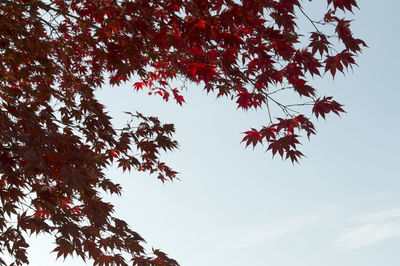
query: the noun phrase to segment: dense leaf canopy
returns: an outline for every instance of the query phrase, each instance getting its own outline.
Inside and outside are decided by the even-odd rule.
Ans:
[[[321,95],[310,83],[310,77],[335,74],[355,65],[355,58],[366,44],[353,36],[350,27],[351,20],[344,18],[345,13],[353,12],[357,7],[356,0],[327,0],[327,8],[317,20],[310,17],[299,0],[135,0],[0,0],[0,251],[11,255],[16,266],[28,263],[26,233],[47,233],[55,238],[57,257],[75,254],[85,260],[90,259],[97,265],[178,265],[158,249],[149,254],[143,247],[144,240],[123,221],[113,215],[113,205],[103,200],[100,191],[119,194],[122,188],[105,176],[104,169],[115,163],[124,170],[152,172],[162,181],[173,180],[177,173],[160,160],[160,152],[174,150],[178,143],[172,139],[174,125],[161,123],[156,117],[147,117],[139,113],[127,113],[132,118],[124,128],[115,128],[103,105],[94,96],[95,90],[106,84],[117,85],[128,83],[133,89],[161,96],[166,102],[170,99],[181,105],[185,102],[180,89],[173,86],[173,79],[190,81],[221,97],[227,97],[236,102],[239,109],[263,109],[267,118],[264,128],[246,130],[243,141],[247,145],[267,144],[267,149],[295,163],[303,154],[296,148],[301,134],[309,136],[316,133],[310,115],[325,118],[327,114],[343,112],[342,106],[330,96]],[[298,102],[281,103],[280,93],[292,92]],[[310,33],[302,30],[295,22],[300,17],[314,30]]]

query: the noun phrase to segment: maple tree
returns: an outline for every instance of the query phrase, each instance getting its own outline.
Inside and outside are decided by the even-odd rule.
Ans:
[[[84,260],[91,259],[95,265],[127,265],[129,261],[135,265],[177,265],[178,263],[158,249],[146,254],[141,236],[130,229],[126,222],[114,216],[113,205],[101,199],[101,191],[119,195],[122,188],[104,175],[105,168],[114,163],[124,171],[142,171],[154,173],[162,182],[175,179],[178,174],[159,158],[160,152],[177,149],[177,142],[173,139],[174,125],[161,123],[156,117],[147,117],[139,113],[126,113],[132,118],[123,129],[118,129],[113,126],[105,108],[95,97],[94,91],[105,84],[118,85],[131,82],[133,90],[148,90],[149,94],[160,95],[166,102],[171,98],[182,106],[184,99],[180,89],[171,85],[174,78],[185,79],[200,85],[208,92],[216,92],[217,97],[229,97],[243,110],[264,108],[268,116],[265,127],[247,130],[243,139],[246,146],[266,143],[269,150],[295,163],[303,155],[297,148],[301,134],[311,135],[316,133],[311,117],[305,114],[307,109],[316,117],[325,118],[327,114],[344,112],[341,105],[330,96],[321,96],[310,82],[310,78],[328,73],[332,76],[356,64],[355,58],[366,44],[352,35],[350,21],[343,16],[357,8],[356,0],[327,0],[327,8],[317,20],[311,19],[304,8],[304,3],[298,0],[191,0],[46,0],[0,0],[0,237],[0,251],[11,255],[16,266],[28,263],[26,233],[47,233],[55,238],[57,258],[75,254]],[[311,33],[301,31],[296,22],[300,16],[314,29]],[[291,92],[297,99],[295,103],[283,103],[279,97],[282,92]],[[0,264],[7,264],[0,257]],[[276,119],[273,110],[279,112]]]

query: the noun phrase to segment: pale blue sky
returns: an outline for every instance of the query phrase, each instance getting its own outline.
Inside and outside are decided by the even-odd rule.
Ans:
[[[244,112],[237,110],[235,104],[226,100],[218,100],[191,86],[185,96],[187,103],[182,108],[173,103],[164,104],[159,97],[152,97],[134,92],[129,84],[120,87],[104,88],[97,94],[115,118],[115,124],[122,124],[127,118],[121,111],[139,111],[147,115],[158,116],[161,121],[175,123],[181,149],[166,156],[166,160],[180,172],[181,181],[163,184],[154,177],[134,172],[123,175],[120,171],[110,170],[113,179],[122,184],[124,189],[122,198],[113,198],[117,213],[148,241],[149,245],[161,249],[185,266],[240,266],[244,265],[261,266],[398,266],[400,262],[400,176],[398,170],[400,163],[398,135],[400,88],[398,84],[400,75],[398,46],[400,42],[398,13],[400,9],[399,1],[367,1],[358,1],[361,9],[356,11],[352,29],[355,34],[366,41],[370,47],[358,59],[359,67],[345,76],[339,75],[334,80],[328,75],[323,79],[314,80],[323,94],[335,96],[338,101],[344,104],[347,112],[342,118],[331,116],[317,123],[318,135],[312,137],[310,142],[304,139],[301,149],[307,156],[297,166],[264,152],[265,148],[244,149],[241,132],[262,125],[267,119],[266,111]],[[85,264],[76,258],[54,263],[55,254],[47,255],[54,248],[48,238],[32,242],[30,254],[31,265],[63,265],[80,266]]]

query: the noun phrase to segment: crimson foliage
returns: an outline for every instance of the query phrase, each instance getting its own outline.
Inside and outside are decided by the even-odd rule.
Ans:
[[[172,99],[181,105],[185,102],[180,90],[170,85],[173,78],[186,79],[200,85],[208,92],[216,92],[218,97],[228,96],[243,110],[264,108],[269,118],[263,128],[246,131],[243,141],[247,145],[267,144],[267,149],[295,163],[303,155],[297,148],[300,134],[315,135],[315,127],[304,111],[310,110],[316,118],[343,112],[342,105],[329,96],[321,96],[308,80],[315,75],[320,76],[327,72],[333,76],[356,64],[355,58],[366,44],[353,36],[350,27],[351,20],[344,19],[344,14],[357,8],[356,0],[327,0],[327,10],[321,13],[321,19],[313,20],[303,8],[305,4],[297,0],[134,0],[0,0],[0,212],[0,251],[8,253],[13,257],[15,266],[28,263],[26,250],[28,246],[24,233],[46,233],[55,237],[57,257],[75,254],[85,260],[92,259],[95,265],[178,265],[175,261],[159,250],[153,250],[151,254],[145,252],[142,238],[123,221],[114,216],[112,205],[101,198],[100,191],[121,194],[121,187],[105,176],[104,169],[115,162],[124,170],[152,172],[162,181],[175,179],[178,174],[159,159],[160,152],[174,150],[178,143],[172,139],[174,125],[161,123],[156,117],[128,113],[133,119],[122,129],[114,128],[103,106],[95,98],[94,91],[106,83],[118,85],[124,82],[131,84],[134,90],[147,90],[151,94],[159,95],[166,101]],[[282,103],[279,96],[282,91],[293,92],[300,103]],[[296,18],[303,18],[314,31],[305,34],[296,24]],[[272,110],[277,110],[280,118],[273,118]],[[0,257],[0,264],[6,263]]]

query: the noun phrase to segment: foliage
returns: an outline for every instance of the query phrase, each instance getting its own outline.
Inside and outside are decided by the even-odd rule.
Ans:
[[[328,8],[320,21],[312,20],[303,9],[304,3],[297,0],[191,0],[98,0],[94,1],[74,0],[0,0],[0,195],[1,199],[0,220],[0,251],[8,253],[15,259],[13,266],[28,263],[26,233],[45,233],[55,237],[57,257],[75,254],[84,260],[92,259],[95,265],[127,265],[129,258],[134,265],[178,265],[159,249],[147,254],[143,246],[144,240],[123,221],[114,216],[112,205],[101,198],[100,191],[121,194],[121,187],[105,176],[104,171],[107,166],[115,163],[125,171],[143,171],[153,173],[162,181],[175,180],[177,173],[159,159],[160,152],[174,150],[178,143],[172,139],[174,125],[161,123],[156,117],[147,117],[139,113],[128,113],[133,119],[122,129],[114,128],[102,104],[96,100],[93,92],[104,84],[119,85],[124,82],[131,82],[134,90],[147,90],[151,94],[159,95],[166,101],[172,99],[181,105],[185,102],[180,89],[172,86],[171,79],[178,78],[200,84],[208,92],[216,92],[217,97],[230,97],[242,110],[265,108],[269,118],[264,127],[244,132],[246,146],[267,143],[267,150],[295,162],[303,155],[297,148],[300,134],[315,135],[314,125],[304,111],[308,106],[316,117],[343,112],[342,105],[327,96],[319,96],[317,91],[307,80],[313,76],[322,76],[324,71],[334,75],[356,64],[355,57],[366,44],[352,35],[350,21],[342,17],[344,12],[352,11],[357,5],[355,0],[327,0]],[[284,104],[278,98],[282,91],[295,92],[304,103]],[[302,35],[295,21],[299,16],[305,19],[315,31]],[[273,104],[280,113],[280,118],[272,118]]]

